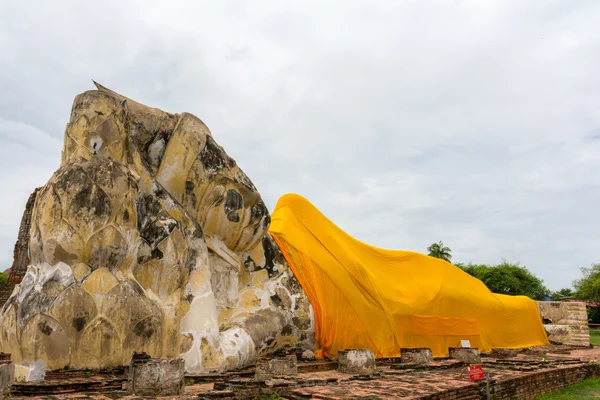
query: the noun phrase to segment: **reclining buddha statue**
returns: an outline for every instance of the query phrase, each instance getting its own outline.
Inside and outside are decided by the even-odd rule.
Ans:
[[[235,368],[251,362],[259,356],[286,346],[312,346],[314,335],[311,305],[268,232],[270,215],[254,184],[213,138],[204,122],[189,113],[173,114],[143,105],[96,84],[97,89],[76,96],[65,132],[61,166],[35,196],[34,204],[29,204],[30,218],[25,246],[21,246],[29,262],[21,281],[3,308],[0,318],[0,348],[11,355],[16,364],[42,359],[48,368],[88,368],[128,364],[133,351],[144,351],[155,357],[184,357],[187,372],[197,373]]]
[[[65,132],[61,166],[44,186],[34,192],[28,201],[19,234],[10,279],[18,284],[0,312],[0,351],[10,352],[15,363],[28,366],[41,361],[49,368],[96,368],[129,364],[133,352],[143,352],[158,358],[183,357],[186,371],[193,374],[227,370],[248,365],[263,356],[292,347],[314,351],[316,357],[335,359],[339,349],[368,348],[378,357],[397,357],[402,348],[429,347],[434,356],[443,356],[465,339],[482,351],[549,344],[536,303],[527,297],[494,294],[480,281],[447,262],[410,251],[385,250],[364,244],[342,231],[300,195],[282,195],[271,217],[255,186],[218,144],[202,121],[189,113],[172,114],[137,103],[97,84],[97,89],[76,96]]]

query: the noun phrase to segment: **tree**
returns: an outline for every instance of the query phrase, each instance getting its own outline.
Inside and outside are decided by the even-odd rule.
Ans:
[[[428,251],[428,255],[432,257],[441,259],[445,261],[450,262],[452,257],[450,248],[444,245],[442,241],[438,242],[439,243],[434,243],[427,248]]]
[[[527,296],[535,300],[544,300],[551,292],[543,285],[543,281],[530,272],[526,267],[522,267],[517,263],[511,263],[504,261],[503,263],[496,265],[489,266],[484,264],[479,265],[473,264],[464,265],[459,263],[457,266],[467,273],[481,280],[492,292],[501,294],[514,295],[522,295]]]
[[[569,288],[564,288],[552,293],[551,296],[551,300],[555,301],[559,301],[565,298],[569,297],[573,297],[573,290]]]
[[[4,272],[0,272],[0,284],[3,284],[7,282],[8,280],[8,274],[7,274]]]
[[[582,268],[581,270],[583,277],[580,279],[573,282],[573,286],[575,290],[575,298],[582,300],[600,301],[600,264],[593,264],[588,268]]]
[[[581,270],[583,277],[573,282],[573,286],[575,290],[574,296],[580,300],[586,300],[596,302],[600,302],[600,264],[593,264],[588,268],[582,268]],[[600,307],[587,307],[588,317],[588,322],[595,323],[600,323]]]

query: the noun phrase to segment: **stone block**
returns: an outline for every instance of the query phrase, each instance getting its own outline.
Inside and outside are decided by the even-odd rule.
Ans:
[[[294,355],[289,355],[282,358],[275,358],[267,360],[261,360],[257,361],[255,371],[255,380],[269,380],[275,377],[292,377],[297,376],[298,372],[297,363],[297,357]]]
[[[0,399],[7,397],[10,391],[10,388],[14,382],[14,375],[15,367],[13,363],[9,360],[10,361],[3,361],[0,365]]]
[[[401,348],[400,351],[401,355],[400,359],[400,363],[407,364],[425,364],[433,361],[432,351],[428,348]]]
[[[151,358],[144,353],[134,353],[130,367],[127,388],[128,392],[136,395],[147,396],[172,396],[184,394],[185,383],[184,378],[184,360],[180,358],[167,359]]]
[[[481,362],[480,353],[478,348],[454,347],[449,347],[449,356],[450,358],[462,361],[468,364],[477,364]]]
[[[556,301],[544,302],[537,302],[544,327],[548,334],[548,338],[552,343],[588,347],[590,344],[590,340],[586,308],[584,303],[580,302],[554,302]]]
[[[352,374],[357,374],[366,375],[374,373],[376,368],[374,353],[370,350],[366,349],[348,349],[338,351],[338,371],[343,373]]]

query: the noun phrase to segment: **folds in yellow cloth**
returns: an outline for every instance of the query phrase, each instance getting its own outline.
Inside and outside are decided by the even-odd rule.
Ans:
[[[460,346],[460,340],[470,340],[472,346],[488,352],[493,348],[516,348],[549,344],[535,301],[525,296],[511,296],[494,294],[480,281],[447,262],[415,252],[380,249],[361,242],[348,235],[328,219],[306,199],[298,195],[288,194],[280,198],[273,213],[270,231],[311,302],[314,310],[316,338],[322,348],[316,355],[336,359],[338,350],[353,348],[369,348],[379,357],[398,357],[400,347],[430,347],[435,357],[448,355],[448,347]]]

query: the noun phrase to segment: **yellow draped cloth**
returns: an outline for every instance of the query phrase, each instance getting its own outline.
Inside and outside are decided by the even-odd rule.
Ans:
[[[461,340],[470,340],[471,346],[487,352],[494,348],[517,348],[549,344],[536,303],[528,297],[494,294],[480,281],[447,262],[415,252],[382,249],[371,246],[351,237],[328,219],[306,199],[298,195],[288,194],[280,198],[272,215],[270,231],[313,306],[316,338],[321,347],[316,353],[318,357],[336,359],[338,350],[354,348],[369,348],[379,357],[398,357],[400,348],[415,347],[430,347],[435,357],[448,355],[448,347],[460,347]]]

